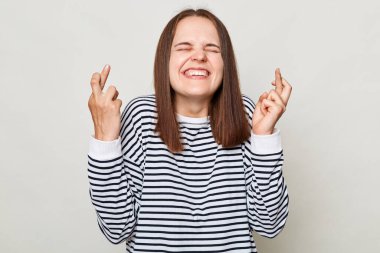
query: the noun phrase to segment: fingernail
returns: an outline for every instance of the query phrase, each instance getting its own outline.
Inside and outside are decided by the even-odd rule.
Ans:
[[[107,69],[109,68],[109,65],[107,63],[104,68]]]

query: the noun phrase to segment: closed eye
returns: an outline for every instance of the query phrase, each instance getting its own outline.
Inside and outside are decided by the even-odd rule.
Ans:
[[[212,43],[210,43],[205,46],[206,50],[207,50],[214,53],[220,53],[220,46],[217,45]]]
[[[207,50],[207,51],[215,53],[219,53],[219,51],[215,50]]]
[[[220,52],[217,48],[213,47],[209,47],[205,49],[207,50],[205,51],[207,51],[215,53],[220,53]]]

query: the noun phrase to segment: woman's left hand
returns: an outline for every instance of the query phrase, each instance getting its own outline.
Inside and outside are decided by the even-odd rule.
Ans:
[[[260,96],[259,100],[256,105],[253,115],[252,130],[254,134],[259,135],[268,135],[272,134],[275,126],[281,115],[285,112],[286,108],[292,89],[291,85],[283,78],[281,76],[280,70],[278,67],[275,71],[275,80],[271,83],[276,87],[269,92],[265,92]]]

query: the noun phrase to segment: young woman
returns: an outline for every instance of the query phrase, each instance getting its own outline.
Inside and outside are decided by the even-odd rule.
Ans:
[[[279,130],[274,126],[285,110],[291,91],[291,85],[281,76],[279,68],[275,72],[274,89],[263,93],[256,104],[248,96],[241,94],[233,49],[228,32],[220,20],[207,10],[200,9],[196,10],[188,9],[173,17],[162,32],[157,48],[154,69],[155,94],[137,97],[130,101],[120,115],[121,101],[115,86],[109,86],[106,92],[102,92],[111,68],[107,64],[101,73],[94,73],[91,80],[92,93],[88,102],[94,124],[95,132],[90,141],[88,157],[88,169],[90,185],[90,196],[97,215],[99,227],[107,239],[114,244],[126,240],[127,252],[257,252],[252,235],[253,230],[266,237],[274,237],[284,228],[288,214],[288,192],[282,173],[283,155]]]

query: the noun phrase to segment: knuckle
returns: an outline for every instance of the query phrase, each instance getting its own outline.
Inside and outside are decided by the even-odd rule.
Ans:
[[[111,110],[113,110],[113,111],[118,109],[118,107],[117,103],[111,103],[110,106]]]
[[[116,99],[115,101],[118,109],[122,104],[122,101],[119,99]]]
[[[100,76],[99,72],[94,72],[92,75],[92,79],[98,78]]]
[[[99,78],[98,75],[95,75],[98,73],[94,73],[92,76],[91,80],[91,84],[99,82]]]
[[[98,105],[96,101],[94,100],[96,99],[92,99],[88,101],[88,107],[92,110],[96,110],[97,107],[98,109]]]
[[[103,98],[97,101],[97,104],[98,106],[104,108],[102,107],[106,107],[107,103],[106,99],[103,97]]]
[[[105,103],[99,103],[98,106],[98,108],[102,110],[102,111],[106,111],[108,107],[109,106]]]
[[[105,99],[96,99],[98,100],[94,101],[94,104],[97,108],[102,109],[106,108],[106,104],[104,100]]]

